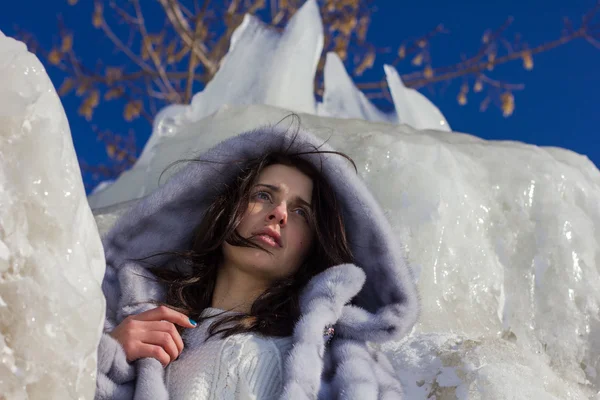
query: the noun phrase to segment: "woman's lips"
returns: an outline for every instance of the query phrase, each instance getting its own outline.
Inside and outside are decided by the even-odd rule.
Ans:
[[[273,247],[279,248],[279,246],[275,241],[275,239],[267,235],[259,235],[255,237],[257,238],[256,239],[260,240],[260,241]]]

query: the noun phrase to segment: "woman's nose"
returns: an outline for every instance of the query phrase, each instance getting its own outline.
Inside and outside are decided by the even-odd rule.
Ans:
[[[273,208],[269,214],[268,218],[271,220],[274,218],[279,222],[277,223],[285,224],[287,221],[287,206],[285,202],[283,202]]]

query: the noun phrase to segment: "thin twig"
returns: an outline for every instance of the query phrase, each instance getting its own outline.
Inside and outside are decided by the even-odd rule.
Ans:
[[[598,49],[600,49],[600,42],[594,38],[590,36],[586,36],[585,38],[590,44]]]
[[[412,80],[406,76],[401,77],[407,87],[418,88],[422,87],[426,85],[446,80],[453,79],[460,76],[471,74],[478,73],[486,69],[490,64],[495,66],[509,62],[523,57],[524,53],[529,53],[533,55],[550,50],[578,38],[586,37],[586,31],[582,28],[570,35],[538,46],[534,48],[512,53],[496,59],[492,62],[484,61],[465,68],[459,68],[451,72],[443,74],[437,74],[438,69],[433,69],[434,75],[430,78],[421,78]]]
[[[118,6],[115,2],[116,1],[110,1],[109,6],[116,11],[117,14],[126,22],[130,24],[137,25],[139,22],[136,18],[132,16],[123,9]]]
[[[526,86],[523,84],[513,84],[496,80],[490,78],[484,74],[480,74],[479,77],[481,81],[487,83],[488,85],[502,89],[507,89],[513,91],[523,90]]]
[[[512,23],[515,19],[512,17],[508,17],[504,24],[497,29],[488,39],[480,49],[478,53],[467,62],[475,63],[479,61],[483,57],[486,55],[488,50],[492,43],[495,43],[498,39],[503,33]]]
[[[107,23],[103,19],[101,26],[101,28],[107,36],[113,43],[117,49],[121,51],[126,55],[143,70],[147,71],[151,71],[152,69],[149,65],[145,63],[142,59],[132,52],[130,48],[124,45],[121,40],[117,37]]]
[[[444,24],[439,24],[433,29],[431,31],[412,41],[411,45],[407,48],[406,48],[404,57],[402,58],[398,56],[391,64],[395,66],[401,61],[405,59],[410,55],[416,52],[420,49],[419,43],[422,41],[429,42],[432,38],[441,33],[447,33],[443,25]]]
[[[165,12],[169,20],[177,33],[189,48],[191,48],[205,68],[209,70],[211,76],[215,74],[217,69],[216,64],[206,55],[207,51],[202,49],[197,42],[194,46],[194,41],[189,31],[189,27],[186,28],[187,23],[177,11],[176,5],[170,0],[158,0]]]
[[[184,102],[187,103],[191,100],[193,85],[194,81],[193,77],[196,66],[197,56],[196,58],[196,53],[192,51],[190,55],[188,67],[188,75],[186,83],[186,87],[184,97]],[[190,51],[194,48],[199,35],[203,26],[203,22],[205,11],[206,11],[211,0],[205,0],[202,9],[198,14],[196,18],[194,37]]]
[[[138,0],[131,0],[133,3],[138,21],[138,25],[142,36],[142,43],[145,45],[150,57],[154,64],[156,69],[159,73],[162,82],[167,89],[172,95],[175,100],[181,102],[181,95],[173,88],[170,81],[167,76],[163,65],[157,53],[155,52],[147,31],[145,25],[145,20]]]

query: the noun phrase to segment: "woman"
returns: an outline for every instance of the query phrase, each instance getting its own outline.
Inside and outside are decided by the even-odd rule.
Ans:
[[[97,398],[174,399],[362,399],[401,398],[401,387],[389,362],[365,343],[398,339],[408,332],[419,314],[413,279],[381,210],[358,176],[330,146],[320,145],[318,139],[304,130],[294,134],[274,128],[263,128],[228,139],[208,151],[199,162],[191,163],[171,178],[169,182],[125,214],[103,240],[108,264],[103,286],[107,301],[105,332],[99,346]],[[161,302],[170,306],[156,308]]]

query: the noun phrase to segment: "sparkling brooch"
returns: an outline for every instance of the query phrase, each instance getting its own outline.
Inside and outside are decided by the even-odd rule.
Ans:
[[[323,335],[326,343],[327,345],[331,341],[334,335],[335,331],[332,325],[327,327],[325,327]]]

